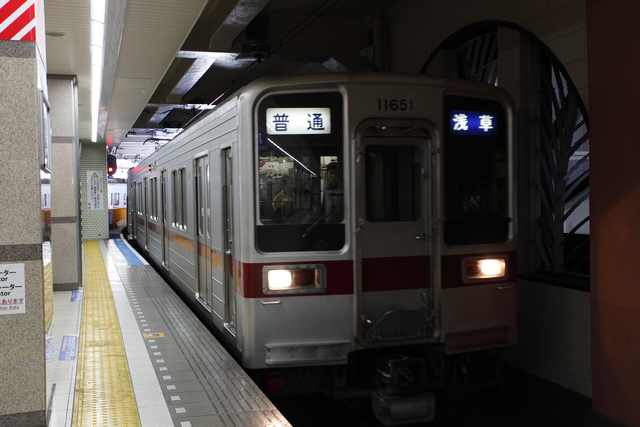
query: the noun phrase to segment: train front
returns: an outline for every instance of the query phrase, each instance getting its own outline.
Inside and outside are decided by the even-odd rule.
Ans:
[[[250,166],[255,172],[255,252],[245,278],[253,337],[245,348],[245,359],[258,367],[333,366],[330,376],[334,390],[346,385],[353,372],[378,377],[372,400],[375,413],[387,425],[430,420],[434,411],[433,385],[447,382],[446,376],[457,369],[447,361],[455,359],[455,354],[469,354],[515,343],[515,259],[513,246],[512,113],[504,92],[488,86],[417,76],[367,74],[340,81],[338,76],[290,85],[277,85],[256,97],[253,119],[254,157]]]

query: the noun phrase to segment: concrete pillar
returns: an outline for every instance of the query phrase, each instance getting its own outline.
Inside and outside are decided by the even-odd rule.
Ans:
[[[593,401],[594,412],[616,422],[629,426],[640,426],[640,290],[638,272],[638,259],[640,252],[640,147],[638,139],[637,119],[640,115],[640,81],[637,74],[640,63],[637,53],[640,49],[640,6],[636,1],[626,0],[611,2],[599,0],[586,0],[586,8],[590,122],[591,294],[591,310]]]
[[[46,426],[45,337],[42,241],[41,179],[40,174],[41,163],[42,121],[40,90],[46,95],[46,78],[43,87],[44,65],[35,42],[0,40],[0,115],[2,122],[0,129],[0,279],[5,277],[16,286],[13,290],[1,289],[0,304],[0,385],[0,425],[15,426]],[[1,286],[9,281],[0,281]]]
[[[78,155],[79,145],[77,129],[77,86],[75,76],[48,76],[49,99],[51,107],[52,146],[52,154],[55,170],[51,178],[51,242],[54,291],[69,290],[77,290],[82,281],[81,274],[80,225],[78,198],[79,194],[79,170]]]

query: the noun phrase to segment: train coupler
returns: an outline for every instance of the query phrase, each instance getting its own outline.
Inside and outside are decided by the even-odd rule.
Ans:
[[[385,426],[391,426],[432,421],[435,416],[435,395],[431,392],[424,393],[416,395],[385,395],[378,392],[373,392],[371,396],[372,411],[378,420]]]
[[[390,426],[431,421],[435,415],[435,395],[427,389],[426,359],[422,358],[402,357],[394,357],[379,360],[378,377],[379,389],[371,393],[371,402],[374,415],[384,426]]]

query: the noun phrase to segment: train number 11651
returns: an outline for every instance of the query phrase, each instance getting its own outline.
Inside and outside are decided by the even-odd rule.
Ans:
[[[411,99],[378,99],[378,111],[413,111],[413,103]]]

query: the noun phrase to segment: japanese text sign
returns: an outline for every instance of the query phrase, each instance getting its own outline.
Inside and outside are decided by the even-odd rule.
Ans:
[[[457,135],[481,135],[492,136],[497,134],[497,129],[498,127],[496,114],[489,112],[468,111],[456,110],[452,110],[450,116],[450,129],[452,134]]]
[[[25,285],[25,264],[0,264],[0,315],[5,314],[11,314],[26,313]]]
[[[267,133],[272,135],[283,134],[331,134],[331,125],[330,108],[268,108],[266,112],[266,119]]]
[[[87,202],[88,210],[103,210],[104,208],[103,175],[103,171],[87,171]]]

